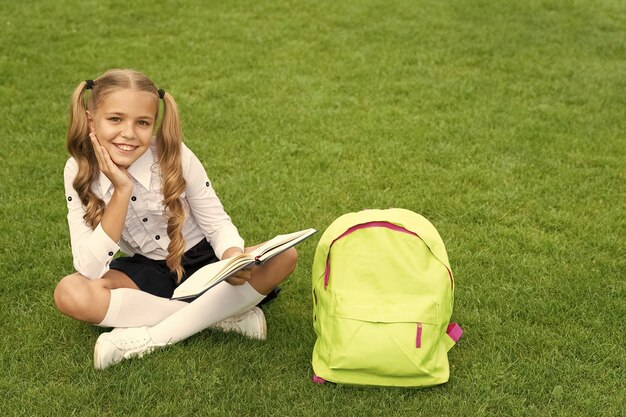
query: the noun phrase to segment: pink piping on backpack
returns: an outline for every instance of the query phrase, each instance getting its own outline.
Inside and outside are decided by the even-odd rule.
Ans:
[[[356,225],[351,227],[338,237],[332,241],[329,247],[328,252],[324,277],[324,288],[326,288],[328,284],[330,272],[330,251],[334,243],[338,240],[358,230],[367,228],[376,227],[382,227],[412,235],[418,238],[423,241],[420,236],[415,233],[397,225],[388,222],[380,221],[374,221]],[[444,265],[448,272],[450,279],[451,286],[453,286],[453,280],[451,271],[448,267]]]

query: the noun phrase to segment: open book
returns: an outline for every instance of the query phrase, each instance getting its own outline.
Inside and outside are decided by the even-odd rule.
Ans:
[[[173,294],[172,299],[185,299],[197,297],[222,281],[239,271],[253,265],[259,265],[306,239],[318,231],[314,229],[305,229],[305,230],[283,235],[279,235],[263,244],[254,250],[248,253],[243,253],[231,258],[225,259],[205,266],[201,268],[189,277],[181,284],[177,287]]]

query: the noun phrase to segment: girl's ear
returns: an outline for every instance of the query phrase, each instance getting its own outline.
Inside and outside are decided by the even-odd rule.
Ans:
[[[93,118],[89,110],[86,110],[86,114],[88,122],[88,126],[91,133],[94,133],[95,131],[94,119]]]

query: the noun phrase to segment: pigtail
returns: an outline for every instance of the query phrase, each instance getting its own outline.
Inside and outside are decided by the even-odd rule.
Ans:
[[[102,199],[98,198],[91,189],[91,183],[99,176],[99,171],[98,164],[89,137],[89,127],[86,112],[87,108],[84,96],[87,84],[84,80],[77,87],[72,94],[70,108],[70,121],[68,130],[66,146],[69,153],[76,161],[78,165],[78,172],[74,180],[73,185],[85,209],[85,213],[84,218],[87,224],[94,229],[100,221],[104,211],[105,205]]]
[[[186,187],[186,183],[182,172],[181,153],[181,144],[183,136],[176,103],[171,95],[163,92],[164,114],[156,136],[159,153],[159,164],[162,175],[162,191],[164,198],[163,203],[168,213],[168,221],[167,232],[170,239],[166,261],[168,268],[177,274],[177,279],[180,284],[184,270],[180,263],[185,250],[185,242],[182,232],[186,214],[181,197]]]

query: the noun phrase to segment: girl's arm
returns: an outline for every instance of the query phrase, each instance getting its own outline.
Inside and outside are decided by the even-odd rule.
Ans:
[[[119,249],[118,243],[112,239],[104,230],[101,223],[93,230],[84,220],[85,211],[78,194],[73,187],[73,183],[78,171],[78,165],[72,157],[67,163],[64,170],[64,178],[65,194],[68,211],[67,219],[69,227],[74,269],[78,272],[89,279],[98,279],[108,271],[108,266],[113,256]]]
[[[125,168],[118,167],[111,159],[105,148],[101,146],[96,137],[92,132],[90,136],[100,170],[111,182],[114,188],[111,199],[104,211],[101,221],[102,228],[113,241],[119,242],[125,225],[125,221],[132,192],[132,183]]]
[[[108,271],[110,261],[119,248],[118,243],[125,225],[125,220],[132,191],[132,183],[125,168],[118,167],[111,159],[108,153],[98,142],[93,132],[90,136],[100,170],[111,182],[114,187],[110,201],[104,211],[100,222],[93,231],[85,222],[84,217],[85,211],[76,192],[73,187],[73,182],[78,170],[76,162],[72,159],[67,163],[64,175],[66,195],[68,202],[68,216],[74,265],[75,269],[82,275],[90,279],[97,279],[101,277]]]
[[[243,253],[243,250],[239,249],[241,248],[234,247],[232,247],[223,252],[223,259],[225,259],[233,257]]]
[[[233,255],[233,250],[244,251],[244,241],[240,236],[238,231],[225,211],[210,182],[204,168],[198,158],[183,144],[182,149],[182,166],[186,184],[185,196],[190,208],[191,213],[210,243],[219,259],[224,259]]]

